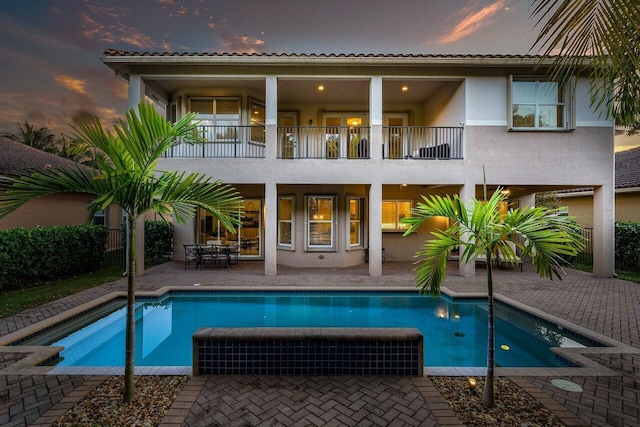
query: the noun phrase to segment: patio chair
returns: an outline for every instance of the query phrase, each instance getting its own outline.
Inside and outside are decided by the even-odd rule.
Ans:
[[[191,262],[196,263],[196,270],[202,262],[201,254],[198,245],[189,245],[185,244],[184,246],[183,244],[185,256],[185,264],[184,269],[186,270]]]
[[[227,268],[231,265],[231,251],[229,245],[216,245],[214,246],[217,256],[214,264],[214,268],[217,268],[218,265],[221,265]]]
[[[497,255],[497,259],[501,269],[507,264],[511,265],[515,264],[519,265],[520,271],[523,272],[523,263],[521,259],[517,254],[516,250],[516,246],[514,242],[508,241],[506,242],[514,254],[515,258],[511,260],[504,256],[504,254],[498,249]]]

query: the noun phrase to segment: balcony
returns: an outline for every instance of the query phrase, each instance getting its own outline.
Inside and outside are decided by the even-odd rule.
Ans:
[[[420,126],[405,126],[401,127],[383,127],[383,159],[413,159],[436,160],[463,159],[463,127],[442,127]]]
[[[205,126],[198,126],[198,135],[207,141],[203,144],[188,144],[179,142],[172,147],[164,156],[171,158],[265,158],[265,126],[226,126],[228,125],[216,126],[207,125]]]
[[[277,159],[371,159],[371,132],[369,127],[333,126],[278,126],[277,131]],[[382,159],[446,160],[463,158],[463,127],[400,126],[398,127],[383,127]],[[177,143],[164,155],[169,158],[265,158],[265,126],[215,126],[207,125],[198,127],[199,135],[207,141],[203,144]]]
[[[370,127],[330,126],[288,126],[286,127],[278,127],[278,146],[277,157],[283,159],[339,159],[343,158],[354,159],[370,159]]]

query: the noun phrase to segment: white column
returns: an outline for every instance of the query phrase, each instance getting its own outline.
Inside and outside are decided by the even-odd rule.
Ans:
[[[526,206],[533,208],[535,207],[535,193],[531,193],[533,194],[526,195],[519,198],[520,208],[524,208]]]
[[[265,217],[264,268],[264,276],[273,276],[277,275],[277,206],[278,199],[276,183],[272,182],[265,183]]]
[[[277,159],[277,122],[278,110],[277,87],[277,76],[266,76],[265,101],[265,117],[266,137],[265,158],[268,159]]]
[[[196,242],[195,230],[192,222],[187,224],[179,223],[174,223],[173,231],[174,241],[173,243],[174,247],[174,260],[179,261],[184,261],[184,244],[192,244]]]
[[[593,231],[592,235],[593,259],[593,275],[597,277],[613,277],[615,265],[615,255],[614,251],[615,247],[615,192],[613,183],[594,188],[593,205]]]
[[[145,83],[139,75],[132,75],[129,77],[128,96],[128,105],[127,110],[131,110],[133,108],[137,108],[137,106],[141,101],[145,99]]]
[[[382,147],[383,143],[382,138],[382,128],[383,124],[382,113],[383,109],[382,88],[382,77],[372,77],[370,83],[370,104],[369,108],[371,132],[371,142],[370,153],[371,159],[378,160],[382,158]]]
[[[140,102],[145,99],[145,84],[142,78],[138,75],[131,75],[129,79],[128,94],[128,106],[127,110],[135,109],[137,112],[137,107]],[[144,266],[145,253],[144,252],[145,241],[144,230],[144,216],[140,216],[136,221],[136,227],[137,231],[136,240],[136,274],[140,276],[144,274],[145,271]]]
[[[382,229],[381,225],[382,219],[382,183],[372,183],[369,188],[369,201],[368,205],[369,213],[369,275],[375,277],[382,276]]]
[[[460,247],[459,251],[460,255],[459,268],[459,272],[460,276],[467,277],[475,277],[475,262],[465,263],[462,260],[462,255],[465,247]],[[459,196],[461,201],[466,205],[475,195],[475,184],[471,182],[467,182],[461,187]],[[461,236],[462,241],[468,241],[468,236]]]

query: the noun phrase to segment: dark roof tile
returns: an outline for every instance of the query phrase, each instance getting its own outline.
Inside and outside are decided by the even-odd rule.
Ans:
[[[616,171],[615,176],[615,184],[616,188],[627,188],[640,187],[640,146],[632,149],[616,153],[615,158],[615,167]]]
[[[73,166],[78,164],[76,162],[43,151],[9,139],[0,137],[0,174],[10,175],[31,168],[42,169],[50,167],[67,166]]]

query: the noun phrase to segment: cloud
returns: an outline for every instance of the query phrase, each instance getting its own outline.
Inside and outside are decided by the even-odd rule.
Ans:
[[[123,8],[119,7],[112,7],[98,6],[90,3],[86,3],[88,8],[94,15],[101,16],[106,16],[112,18],[119,18],[123,16],[129,16],[133,14],[130,9]]]
[[[231,52],[244,53],[255,53],[260,51],[259,49],[264,46],[264,41],[260,39],[247,36],[239,36],[235,34],[230,35],[224,35],[221,37],[221,41],[227,50]]]
[[[81,27],[82,29],[81,34],[87,39],[91,40],[95,40],[107,43],[113,43],[115,40],[114,34],[110,32],[105,25],[101,24],[86,13],[81,13]]]
[[[88,14],[84,13],[81,16],[82,35],[87,39],[107,43],[123,42],[145,49],[154,49],[157,45],[149,35],[145,34],[136,28],[128,26],[122,23],[118,23],[107,26],[100,23]]]
[[[155,48],[156,44],[151,37],[143,33],[134,27],[128,27],[122,24],[118,24],[115,29],[120,33],[119,40],[126,43],[143,48],[148,49]]]
[[[87,95],[86,87],[86,82],[82,80],[74,78],[70,76],[66,75],[57,75],[53,78],[59,85],[73,92],[77,93],[81,95]]]
[[[505,7],[505,0],[499,0],[481,9],[481,10],[474,12],[466,9],[462,12],[467,12],[462,21],[457,24],[453,29],[438,39],[435,44],[441,45],[454,42],[466,37],[474,33],[486,25],[487,25],[489,19],[495,15]]]

